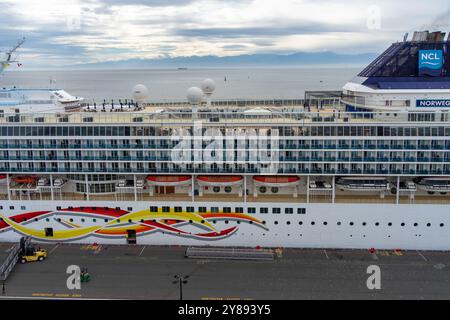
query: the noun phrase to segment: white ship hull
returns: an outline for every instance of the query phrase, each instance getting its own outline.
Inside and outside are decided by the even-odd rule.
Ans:
[[[127,212],[136,212],[148,210],[150,206],[158,206],[183,207],[195,207],[196,215],[199,207],[220,207],[243,208],[244,215],[265,223],[264,225],[234,218],[217,218],[213,225],[214,218],[205,219],[214,227],[216,235],[203,236],[212,230],[199,222],[156,220],[162,223],[162,227],[169,226],[172,230],[157,227],[143,232],[137,232],[137,243],[149,245],[195,245],[261,247],[346,248],[409,249],[434,250],[450,250],[450,205],[410,204],[302,204],[276,203],[208,202],[119,202],[83,201],[2,201],[3,226],[0,230],[0,242],[17,242],[22,235],[32,236],[37,242],[47,241],[57,243],[66,242],[112,244],[127,244],[127,234],[114,235],[101,233],[109,228],[101,215],[77,212],[71,213],[63,210],[68,207],[87,209],[91,208],[118,207]],[[58,230],[78,230],[83,230],[77,235],[59,237]],[[36,218],[28,217],[26,221],[20,221],[20,214],[47,211]],[[52,228],[56,236],[46,237],[38,235],[46,228]],[[126,220],[123,228],[142,225],[139,221],[132,220],[128,225]],[[272,208],[280,208],[281,214],[272,214]],[[257,209],[255,214],[248,214],[248,207]],[[285,208],[293,208],[293,214],[285,214]],[[260,208],[268,208],[268,214],[260,213]],[[305,208],[304,214],[297,213],[297,208]],[[230,233],[219,235],[221,231],[230,229]],[[18,217],[16,223],[9,218]],[[174,230],[182,230],[182,235]]]

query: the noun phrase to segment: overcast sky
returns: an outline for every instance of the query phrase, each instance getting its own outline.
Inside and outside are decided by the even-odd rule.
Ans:
[[[426,28],[450,30],[450,6],[448,0],[338,0],[176,0],[0,0],[0,48],[5,49],[15,44],[18,38],[24,36],[28,39],[20,52],[20,60],[25,64],[50,65],[59,66],[70,64],[134,58],[153,58],[167,56],[216,55],[220,56],[259,53],[289,53],[301,51],[333,51],[343,53],[379,52],[392,42],[400,40],[405,32]]]

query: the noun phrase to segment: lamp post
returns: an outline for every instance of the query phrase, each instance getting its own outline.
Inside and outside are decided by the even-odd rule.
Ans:
[[[182,288],[183,284],[187,284],[187,280],[189,277],[189,275],[184,276],[180,275],[175,275],[174,278],[173,284],[179,284],[179,300],[182,300]]]

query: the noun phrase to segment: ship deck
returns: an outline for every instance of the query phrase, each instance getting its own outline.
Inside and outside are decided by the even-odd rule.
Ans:
[[[293,203],[307,203],[306,195],[302,194],[295,198],[291,195],[260,195],[256,197],[249,195],[245,199],[237,195],[215,194],[206,194],[202,196],[194,196],[195,202],[237,202],[258,203],[262,202]],[[364,203],[368,204],[372,203],[395,204],[397,196],[388,194],[383,198],[376,194],[351,194],[345,195],[341,194],[337,194],[335,198],[335,203]],[[401,195],[399,198],[399,204],[450,204],[450,197],[446,195],[416,195],[412,201],[408,195]],[[147,194],[137,194],[137,201],[183,201],[192,202],[192,197],[187,195],[177,194],[163,194],[151,196]],[[134,193],[127,193],[119,194],[95,195],[89,195],[89,201],[135,201]],[[310,194],[309,203],[332,203],[331,197],[331,193],[327,195],[321,194]],[[87,200],[82,194],[74,193],[63,193],[61,197],[54,197],[54,200]],[[33,194],[29,200],[51,200],[51,193],[41,193],[43,195]],[[28,200],[27,195],[21,196],[12,196],[10,200]],[[1,198],[6,201],[6,195],[2,195]]]
[[[84,245],[63,245],[47,244],[42,246],[49,251],[49,258],[41,263],[18,264],[5,284],[6,294],[0,295],[0,299],[29,298],[57,298],[68,299],[91,298],[114,299],[178,299],[178,286],[171,283],[175,274],[190,275],[188,282],[184,287],[183,294],[184,299],[327,299],[450,299],[450,280],[447,274],[450,263],[450,252],[398,251],[378,251],[373,254],[363,250],[283,249],[281,256],[272,261],[200,260],[184,258],[185,247],[164,247],[135,245],[123,246],[104,245],[99,247]],[[88,283],[82,283],[81,290],[68,290],[66,286],[67,275],[66,268],[73,264],[87,268],[93,279]],[[368,265],[378,265],[381,269],[381,290],[368,290],[366,286]],[[1,252],[12,245],[11,244],[0,245]]]

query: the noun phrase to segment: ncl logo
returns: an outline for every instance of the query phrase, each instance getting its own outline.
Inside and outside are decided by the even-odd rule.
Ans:
[[[443,64],[443,54],[442,50],[419,50],[419,75],[440,76]]]

